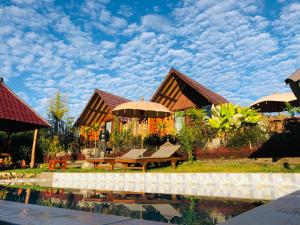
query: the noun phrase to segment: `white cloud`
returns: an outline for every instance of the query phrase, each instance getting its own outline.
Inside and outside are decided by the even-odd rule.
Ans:
[[[211,89],[223,95],[235,103],[248,104],[255,99],[273,92],[287,90],[283,80],[300,65],[300,29],[298,21],[300,21],[300,3],[284,4],[275,22],[264,16],[261,3],[254,0],[202,1],[185,1],[172,8],[170,15],[148,14],[130,23],[123,18],[132,16],[125,6],[118,8],[118,16],[109,10],[108,1],[96,1],[88,0],[78,5],[80,11],[75,15],[71,11],[65,11],[53,2],[36,1],[27,5],[18,1],[17,5],[0,6],[0,71],[10,83],[17,79],[24,80],[23,86],[28,100],[39,112],[44,113],[49,99],[58,90],[68,95],[71,112],[76,117],[96,87],[131,99],[150,98],[171,67],[175,67]]]
[[[173,27],[171,22],[167,17],[160,15],[154,14],[150,14],[142,17],[142,25],[147,28],[149,28],[158,31],[165,32],[169,32],[173,30]]]
[[[131,7],[127,5],[120,5],[119,9],[117,13],[121,16],[130,17],[133,15],[133,11],[132,7]]]

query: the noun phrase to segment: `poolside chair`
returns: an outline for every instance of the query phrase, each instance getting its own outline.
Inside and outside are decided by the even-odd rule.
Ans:
[[[120,157],[111,157],[95,158],[91,158],[86,160],[87,162],[92,163],[93,163],[95,168],[105,168],[108,163],[110,169],[113,170],[116,162],[114,161],[117,159],[124,159],[122,158],[131,159],[135,159],[140,157],[148,150],[146,149],[132,149]]]
[[[117,163],[122,163],[124,169],[140,169],[144,171],[142,172],[146,172],[148,163],[161,163],[170,162],[173,167],[175,168],[178,161],[183,161],[183,158],[177,154],[178,149],[179,151],[180,145],[164,145],[166,146],[161,146],[156,152],[149,157],[141,157],[134,159],[124,158],[118,158],[114,161]],[[133,165],[134,163],[134,166],[130,166]]]

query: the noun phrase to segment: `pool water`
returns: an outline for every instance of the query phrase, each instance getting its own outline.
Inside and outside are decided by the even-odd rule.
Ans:
[[[139,219],[157,221],[176,224],[198,225],[210,225],[217,224],[256,207],[266,203],[266,201],[252,200],[230,199],[213,198],[190,196],[172,195],[149,193],[115,192],[108,191],[74,190],[70,190],[54,188],[43,188],[39,187],[25,188],[12,187],[4,186],[0,186],[0,199],[10,201],[53,207],[64,208],[89,212],[129,217]]]

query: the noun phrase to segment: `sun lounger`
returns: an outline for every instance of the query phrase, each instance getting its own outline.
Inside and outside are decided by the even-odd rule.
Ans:
[[[158,151],[157,151],[149,157],[141,157],[133,159],[127,158],[118,158],[114,161],[117,163],[122,163],[124,169],[140,169],[144,171],[142,172],[146,172],[148,163],[161,163],[170,162],[173,167],[175,168],[177,162],[183,160],[183,158],[179,156],[176,152],[180,149],[180,145],[168,145],[166,146],[161,146]],[[130,166],[133,165],[134,163],[134,166]]]
[[[87,162],[92,163],[93,163],[95,168],[103,168],[108,167],[105,165],[109,165],[109,167],[112,171],[113,170],[116,162],[114,161],[117,159],[135,159],[140,157],[148,150],[146,149],[132,149],[120,157],[111,157],[95,158],[91,158],[86,160]]]

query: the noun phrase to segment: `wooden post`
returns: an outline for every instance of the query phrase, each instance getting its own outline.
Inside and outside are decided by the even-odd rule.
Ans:
[[[34,135],[32,149],[31,160],[30,164],[30,168],[33,168],[35,166],[35,162],[36,148],[36,143],[37,139],[38,129],[35,129],[34,131]]]
[[[28,204],[30,199],[31,189],[29,188],[27,188],[26,191],[25,204]]]

